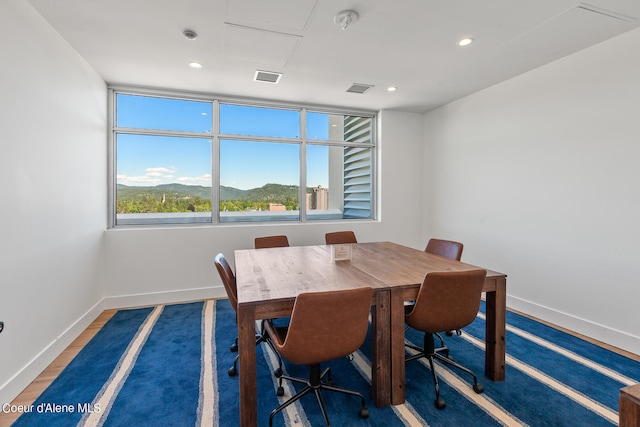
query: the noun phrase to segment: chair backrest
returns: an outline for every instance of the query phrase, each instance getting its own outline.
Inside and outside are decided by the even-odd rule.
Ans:
[[[283,357],[293,363],[310,365],[324,362],[346,356],[358,349],[364,341],[368,328],[368,320],[373,291],[371,287],[334,291],[307,293],[299,294],[295,302],[286,336],[281,346],[274,343]]]
[[[221,279],[223,283],[230,303],[235,312],[237,310],[237,290],[236,279],[234,274],[231,268],[223,254],[219,253],[215,258],[215,264]]]
[[[479,268],[479,270],[438,272],[428,273],[425,277],[418,294],[413,310],[406,316],[405,320],[408,325],[419,330],[432,333],[460,329],[473,322],[478,312],[480,304],[482,291],[487,271]]]
[[[271,236],[261,237],[255,238],[255,249],[271,248],[280,247],[288,247],[289,245],[288,239],[286,235],[277,235],[275,236]]]
[[[340,231],[338,232],[331,232],[325,234],[325,241],[327,245],[338,244],[343,244],[358,243],[354,231]]]
[[[463,249],[463,244],[458,242],[446,240],[436,239],[430,239],[425,249],[425,253],[426,252],[442,256],[451,259],[455,260],[460,261]]]

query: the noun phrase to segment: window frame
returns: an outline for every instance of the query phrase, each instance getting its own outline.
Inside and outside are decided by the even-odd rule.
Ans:
[[[127,228],[253,225],[281,224],[292,223],[327,223],[365,221],[376,221],[378,193],[377,188],[378,164],[377,159],[379,146],[378,142],[377,113],[372,111],[358,110],[250,99],[216,96],[211,94],[149,89],[137,87],[109,85],[108,90],[108,229]],[[117,186],[117,134],[127,134],[211,139],[211,216],[206,222],[186,221],[164,222],[157,219],[151,219],[128,224],[118,224],[116,208]],[[299,218],[294,220],[220,221],[220,140],[231,140],[295,144],[299,144]],[[306,148],[310,145],[333,147],[366,147],[371,150],[370,181],[371,214],[369,218],[308,219],[305,201],[307,185],[307,161]],[[166,98],[189,101],[208,102],[212,105],[211,124],[211,132],[198,132],[121,127],[117,127],[117,104],[116,99],[118,94],[140,96]],[[300,119],[300,137],[295,138],[230,134],[220,134],[220,104],[230,104],[240,106],[298,111]],[[322,140],[307,138],[306,117],[307,113],[361,117],[371,119],[371,139],[370,143],[341,141],[328,139]]]

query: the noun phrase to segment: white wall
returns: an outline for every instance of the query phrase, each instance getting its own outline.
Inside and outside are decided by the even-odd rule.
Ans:
[[[353,229],[360,241],[372,241],[389,240],[420,248],[424,246],[422,240],[421,195],[422,115],[390,111],[382,111],[379,118],[381,142],[378,153],[380,168],[381,210],[380,221],[277,224],[262,225],[256,224],[241,225],[233,224],[187,228],[172,227],[140,229],[113,229],[106,233],[107,262],[105,295],[107,307],[119,307],[179,301],[225,295],[213,261],[214,255],[223,252],[233,265],[233,250],[253,247],[255,237],[278,234],[287,234],[291,245],[324,244],[324,234],[329,231]]]
[[[617,346],[640,354],[640,317],[637,310],[640,297],[640,67],[640,29],[623,35],[457,101],[427,114],[425,118],[424,183],[425,239],[433,235],[460,240],[466,244],[462,260],[507,273],[508,305]]]
[[[640,59],[631,52],[640,51],[640,29],[443,107],[424,116],[391,111],[380,112],[379,185],[379,222],[215,226],[187,228],[118,229],[105,232],[107,207],[106,90],[104,82],[24,0],[0,1],[0,85],[3,95],[0,102],[2,208],[0,214],[0,319],[6,323],[0,338],[0,404],[11,400],[104,308],[179,301],[223,294],[212,260],[215,254],[223,251],[232,261],[234,249],[252,247],[254,236],[286,233],[294,245],[322,243],[325,231],[353,229],[361,241],[391,240],[421,249],[432,235],[465,242],[464,260],[508,273],[509,305],[640,354],[640,328],[635,306],[640,295],[638,249],[640,202],[639,182],[640,134]]]
[[[287,234],[292,245],[323,243],[327,231],[353,229],[361,241],[390,240],[421,248],[420,160],[422,152],[422,116],[389,111],[380,113],[380,135],[384,143],[378,148],[378,160],[381,173],[377,183],[383,195],[379,205],[379,221],[301,224],[208,226],[189,228],[178,227],[106,230],[107,220],[107,94],[105,83],[31,7],[25,0],[8,0],[0,3],[0,36],[5,43],[0,44],[0,83],[3,95],[0,99],[0,124],[3,154],[0,158],[0,179],[3,184],[3,206],[0,212],[0,254],[0,320],[5,321],[5,330],[0,336],[0,403],[9,402],[30,382],[105,308],[176,302],[225,294],[212,261],[216,253],[223,252],[233,261],[233,250],[252,247],[254,238],[261,235]]]
[[[104,82],[24,0],[3,0],[0,4],[0,128],[1,132],[0,179],[2,186],[0,222],[0,320],[5,321],[5,329],[0,335],[0,404],[10,401],[29,382],[100,312],[94,307],[101,300],[102,237],[106,224],[106,90]]]
[[[0,319],[7,325],[0,337],[0,404],[11,400],[104,308],[175,302],[224,294],[211,260],[220,251],[233,260],[234,249],[252,247],[255,236],[286,233],[293,245],[321,243],[325,232],[353,228],[361,241],[390,240],[422,249],[430,236],[450,238],[465,242],[463,260],[508,273],[509,305],[640,354],[640,325],[635,306],[640,296],[638,250],[640,206],[640,145],[637,141],[640,134],[640,58],[630,53],[640,51],[640,29],[453,103],[425,116],[386,110],[380,113],[379,181],[379,222],[215,226],[105,230],[107,209],[106,88],[104,82],[24,0],[6,0],[0,3],[0,83],[3,95],[0,102],[2,208],[0,212]]]

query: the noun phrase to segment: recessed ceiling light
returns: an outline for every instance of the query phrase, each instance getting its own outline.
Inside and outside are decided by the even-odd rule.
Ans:
[[[387,88],[388,93],[389,92],[392,92],[397,91],[398,88],[395,86],[391,86]]]
[[[474,39],[472,38],[464,38],[460,40],[457,42],[458,46],[467,46],[474,42]]]
[[[188,65],[193,68],[198,68],[198,69],[203,67],[202,64],[201,64],[197,62],[190,62]]]
[[[184,30],[183,33],[184,37],[188,40],[195,40],[197,37],[197,32],[196,34],[193,30],[187,29],[188,30]]]

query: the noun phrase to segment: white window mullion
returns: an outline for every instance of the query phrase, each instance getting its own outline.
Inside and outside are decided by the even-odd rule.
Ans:
[[[299,180],[300,184],[299,193],[300,217],[299,222],[306,222],[307,208],[306,203],[307,173],[306,146],[306,109],[302,108],[300,116],[300,134],[301,138],[300,153],[300,175]]]
[[[214,99],[213,103],[212,126],[212,171],[211,206],[212,224],[220,224],[220,140],[219,136],[220,126],[220,120],[219,101]]]

